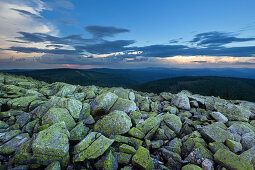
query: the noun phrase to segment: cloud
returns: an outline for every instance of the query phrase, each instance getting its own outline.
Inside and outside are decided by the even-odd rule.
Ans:
[[[55,8],[62,8],[70,10],[74,9],[74,6],[70,1],[66,0],[52,0],[54,1],[50,1],[46,3],[47,7],[50,8],[54,9]]]
[[[12,8],[11,9],[18,12],[23,15],[31,17],[37,19],[43,19],[43,17],[39,15],[35,14],[25,10]]]
[[[103,43],[89,45],[85,46],[77,46],[76,49],[81,49],[85,50],[90,53],[93,54],[109,54],[111,53],[125,51],[129,49],[129,48],[125,47],[135,43],[135,41],[133,40],[117,40],[115,41],[107,41],[101,42]]]
[[[192,43],[196,44],[199,46],[219,46],[227,44],[236,42],[240,42],[255,41],[255,39],[254,37],[246,38],[240,38],[236,37],[233,33],[228,33],[213,31],[215,32],[210,32],[202,33],[195,35],[195,37],[189,42]]]
[[[57,54],[80,54],[81,52],[82,51],[74,50],[58,49],[59,48],[55,49],[43,49],[32,47],[11,47],[8,49],[5,50],[17,51],[15,52],[30,53],[42,53]]]
[[[109,37],[113,37],[117,34],[129,32],[131,31],[127,29],[113,27],[109,26],[98,26],[94,25],[96,26],[88,26],[84,28],[84,29],[95,37],[98,38]]]

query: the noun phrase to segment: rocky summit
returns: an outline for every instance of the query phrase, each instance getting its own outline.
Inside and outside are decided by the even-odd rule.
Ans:
[[[157,94],[140,92],[119,87],[105,88],[94,86],[86,86],[72,85],[60,82],[50,84],[27,77],[0,73],[0,165],[0,169],[45,169],[49,170],[68,169],[81,169],[130,170],[134,169],[149,170],[157,169],[162,170],[172,169],[195,170],[227,169],[248,170],[253,170],[255,166],[255,103],[237,100],[226,100],[211,96],[203,96],[183,90],[177,94],[172,94],[168,92]]]

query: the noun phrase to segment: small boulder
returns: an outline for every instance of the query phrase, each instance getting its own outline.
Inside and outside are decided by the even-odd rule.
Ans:
[[[219,112],[211,112],[210,114],[215,120],[219,122],[226,123],[228,120],[224,115]]]
[[[141,146],[140,146],[137,151],[135,155],[134,155],[132,159],[132,163],[136,168],[144,170],[151,170],[155,167],[154,166],[153,162],[150,156],[149,150],[148,150],[145,148]]]
[[[189,110],[190,110],[191,106],[190,108],[190,104],[189,99],[187,95],[183,93],[179,93],[175,95],[171,102],[172,105],[174,105],[180,109]]]

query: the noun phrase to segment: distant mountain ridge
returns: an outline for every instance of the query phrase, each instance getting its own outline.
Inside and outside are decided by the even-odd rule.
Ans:
[[[255,101],[255,69],[232,69],[226,68],[217,70],[215,69],[196,69],[158,68],[136,69],[107,69],[103,68],[97,69],[72,69],[63,68],[59,69],[31,70],[4,70],[7,72],[18,75],[23,75],[27,76],[50,83],[58,81],[72,84],[87,85],[95,85],[105,87],[122,87],[131,88],[136,90],[157,93],[168,91],[172,93],[176,93],[184,89],[196,93],[203,95],[218,96],[227,99],[242,99],[250,101]],[[243,78],[232,78],[239,76]],[[228,76],[232,73],[232,77]],[[245,77],[251,78],[249,80]]]

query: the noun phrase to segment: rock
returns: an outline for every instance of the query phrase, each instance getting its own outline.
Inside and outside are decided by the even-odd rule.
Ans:
[[[220,112],[228,118],[228,120],[244,121],[248,121],[250,116],[252,115],[252,114],[249,109],[246,108],[241,106],[235,105],[230,103],[226,104],[222,103],[216,103],[215,105],[215,109],[219,112]]]
[[[156,116],[158,117],[150,117],[143,122],[136,125],[137,130],[138,129],[145,134],[146,134],[155,127],[158,127],[161,121],[162,121],[162,117]]]
[[[81,112],[79,116],[79,120],[83,120],[88,118],[90,115],[91,111],[90,104],[88,103],[83,103],[83,104]]]
[[[230,149],[222,143],[220,142],[212,142],[214,143],[209,143],[209,147],[212,152],[215,153],[219,150],[222,149],[220,150],[225,150],[223,149],[228,150]]]
[[[44,130],[39,132],[32,144],[32,150],[34,154],[36,159],[40,160],[42,164],[47,165],[51,162],[56,161],[60,161],[63,165],[67,165],[67,164],[69,160],[69,133],[64,122],[59,122],[61,123],[56,123],[48,128]],[[66,161],[66,157],[68,158]]]
[[[212,161],[208,160],[210,159],[205,159],[202,163],[202,169],[205,170],[212,170],[213,169],[213,165]]]
[[[242,151],[242,146],[240,142],[232,141],[234,140],[227,139],[226,142],[226,144],[231,151],[235,153]]]
[[[255,132],[255,131],[253,131],[253,127],[248,123],[244,122],[237,121],[239,122],[235,122],[228,128],[232,133],[239,134],[241,136],[245,134],[250,132]]]
[[[132,155],[136,153],[135,147],[134,149],[133,147],[126,144],[122,144],[119,148],[119,151],[122,152],[130,154],[132,154]]]
[[[161,147],[164,143],[163,140],[159,140],[155,141],[152,141],[151,144],[152,149],[157,149]]]
[[[5,129],[9,127],[9,125],[3,121],[0,121],[0,129]]]
[[[128,134],[136,138],[140,139],[144,138],[145,134],[143,132],[138,129],[134,127],[132,128],[128,131]]]
[[[53,125],[54,123],[58,123],[64,121],[68,130],[70,130],[74,128],[76,124],[73,118],[69,113],[67,109],[63,108],[56,108],[52,107],[42,118],[42,125],[47,125],[45,124]]]
[[[189,110],[190,110],[191,106],[190,108],[190,104],[189,99],[187,95],[182,93],[178,93],[180,94],[176,94],[174,98],[172,99],[171,104],[174,105],[180,109]]]
[[[59,162],[60,161],[55,161],[53,162],[44,169],[46,170],[61,170],[61,166]]]
[[[163,120],[164,118],[164,121],[168,127],[174,131],[175,133],[179,133],[181,129],[182,125],[181,119],[177,116],[173,114],[165,114]]]
[[[100,115],[104,114],[103,115],[109,112],[109,111],[116,101],[117,101],[118,97],[116,94],[109,92],[105,92],[107,93],[104,93],[96,97],[96,98],[91,104],[92,110],[92,114],[95,115]]]
[[[7,103],[10,108],[13,109],[18,109],[27,110],[30,103],[35,100],[40,99],[36,96],[25,96],[27,97],[22,97],[10,100],[11,101],[7,101],[9,102]]]
[[[66,107],[69,112],[74,119],[79,119],[82,108],[82,104],[79,100],[69,99],[66,104]]]
[[[16,124],[17,124],[22,128],[24,126],[31,120],[32,116],[30,113],[24,113],[18,116],[17,117]]]
[[[134,92],[130,92],[129,94],[129,98],[131,101],[135,101],[135,96]]]
[[[9,141],[10,140],[14,137],[20,134],[22,132],[19,130],[12,130],[7,132],[1,133],[0,134],[0,143],[4,143]]]
[[[214,155],[215,161],[226,168],[231,169],[248,169],[252,170],[253,168],[253,164],[252,166],[249,162],[242,158],[230,151],[219,149]]]
[[[226,123],[228,120],[224,115],[219,112],[211,112],[210,114],[215,120],[219,122]]]
[[[131,113],[129,112],[137,110],[136,109],[136,105],[134,101],[131,101],[126,99],[118,98],[118,99],[115,103],[110,110],[110,112],[112,112],[116,110],[123,111],[127,113]]]
[[[117,152],[115,153],[116,157],[116,158],[119,164],[125,165],[129,164],[132,157],[132,155],[130,154],[125,153],[121,152]]]
[[[84,122],[81,122],[77,124],[77,126],[70,131],[70,140],[79,141],[81,141],[86,136],[89,131],[89,128],[86,127],[83,123]]]
[[[254,165],[252,166],[255,166],[255,161],[254,163],[255,155],[255,147],[254,147],[250,148],[250,149],[246,151],[241,154],[240,155],[241,158],[243,158],[250,163]]]
[[[255,133],[253,132],[249,132],[251,133],[247,133],[242,136],[241,143],[245,151],[246,150],[247,150],[255,146]]]
[[[109,136],[112,135],[124,134],[128,132],[130,129],[132,125],[131,119],[129,117],[125,112],[121,111],[115,111],[110,113],[97,122],[94,127],[94,130],[105,134]]]
[[[74,93],[77,88],[75,85],[72,85],[66,84],[62,87],[61,88],[57,93],[56,96],[63,97],[65,97],[69,95]]]
[[[112,153],[112,151],[109,151],[107,154],[96,163],[96,168],[98,169],[113,170],[117,170],[118,168],[118,163],[116,159]]]
[[[234,139],[234,135],[231,133],[221,128],[215,124],[211,124],[213,125],[204,126],[201,130],[201,134],[207,139],[213,142],[225,142],[227,138],[228,139],[232,139],[232,140]]]
[[[191,107],[196,108],[200,107],[199,106],[198,102],[194,100],[190,101],[190,103]]]
[[[193,164],[188,164],[190,165],[186,165],[182,167],[182,170],[204,170],[202,168],[198,166]]]
[[[137,151],[135,155],[133,156],[132,160],[132,164],[137,168],[144,170],[150,170],[150,169],[152,170],[154,167],[149,151],[145,148],[141,146],[140,146]]]
[[[22,134],[21,134],[11,139],[11,140],[0,146],[0,154],[10,154],[16,151],[19,146],[23,143],[27,141],[29,139],[29,135],[26,133]]]
[[[132,111],[129,116],[134,124],[137,125],[142,118],[142,113],[138,111]]]
[[[91,133],[79,143],[75,146],[75,153],[76,153],[73,159],[74,162],[80,162],[85,160],[86,159],[93,159],[97,158],[103,154],[112,144],[115,141],[104,136],[99,133],[95,133],[93,132]],[[96,139],[93,138],[97,137],[96,138]],[[101,147],[98,147],[99,146]]]

